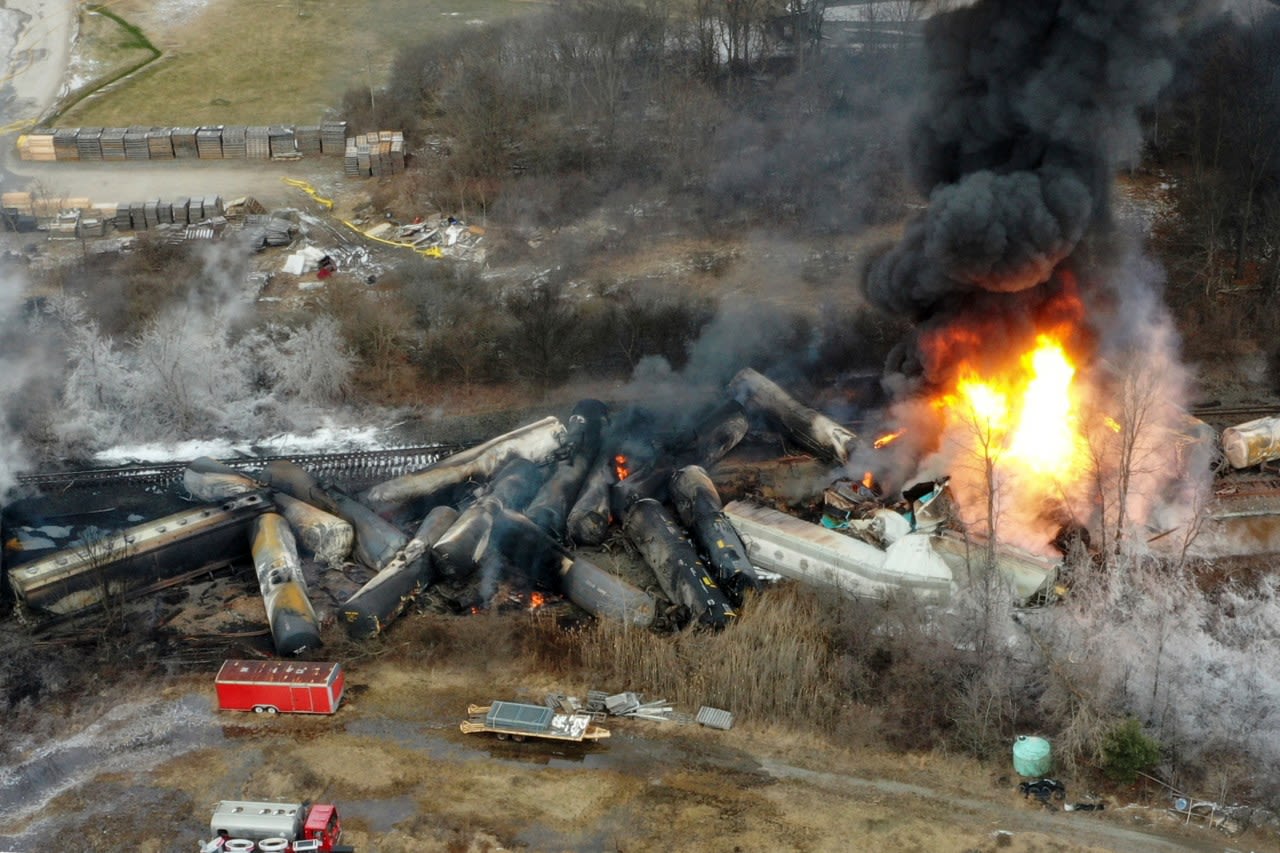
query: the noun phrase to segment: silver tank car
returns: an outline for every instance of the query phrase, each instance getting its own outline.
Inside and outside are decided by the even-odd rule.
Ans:
[[[547,417],[494,438],[489,441],[440,460],[420,471],[389,480],[371,487],[363,497],[375,506],[396,505],[416,499],[430,497],[469,480],[490,480],[505,462],[517,456],[541,464],[562,448],[566,438],[566,429],[557,417]]]
[[[858,439],[856,434],[824,415],[801,404],[775,383],[753,369],[745,368],[733,377],[728,386],[729,393],[749,408],[759,411],[776,427],[814,453],[845,465]]]
[[[259,490],[263,488],[263,484],[246,474],[204,455],[191,461],[183,473],[183,485],[191,495],[199,500],[212,502],[226,499],[235,495]]]
[[[355,533],[354,553],[357,560],[376,571],[381,570],[407,543],[407,537],[397,528],[369,508],[330,484],[319,483],[308,471],[293,463],[285,461],[273,461],[262,472],[263,479],[273,488],[340,517],[352,525]]]
[[[285,493],[277,492],[274,500],[305,548],[330,567],[339,567],[349,558],[352,552],[355,535],[352,525],[343,519]]]

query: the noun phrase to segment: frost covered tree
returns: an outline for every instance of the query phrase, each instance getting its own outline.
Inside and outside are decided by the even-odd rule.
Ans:
[[[250,438],[292,427],[301,420],[314,420],[312,407],[339,402],[350,380],[353,364],[332,317],[321,317],[297,328],[276,326],[238,335],[226,312],[218,306],[206,311],[192,305],[179,305],[154,317],[137,336],[121,342],[104,334],[79,299],[63,298],[52,303],[50,314],[63,336],[67,365],[62,380],[63,415],[56,429],[68,452],[90,451],[122,442],[163,441],[220,435]]]

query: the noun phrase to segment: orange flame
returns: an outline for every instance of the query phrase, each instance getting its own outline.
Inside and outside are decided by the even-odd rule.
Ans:
[[[958,463],[972,469],[951,483],[960,507],[978,517],[986,514],[985,492],[995,489],[1002,498],[995,510],[1003,517],[1008,513],[1032,512],[1046,500],[1058,499],[1086,479],[1090,467],[1087,443],[1080,429],[1080,391],[1075,387],[1076,369],[1060,340],[1043,333],[1017,363],[992,375],[983,375],[967,364],[961,367],[953,390],[933,401],[946,420],[947,432],[963,451]]]
[[[862,485],[868,489],[875,489],[875,480],[872,471],[866,471],[862,479]]]
[[[614,470],[617,481],[625,480],[631,473],[626,455],[620,454],[616,454],[614,458]]]
[[[883,435],[877,438],[873,443],[874,449],[881,449],[897,440],[907,431],[904,427],[897,430]]]
[[[535,591],[529,595],[529,610],[536,610],[542,607],[546,602],[545,594]]]

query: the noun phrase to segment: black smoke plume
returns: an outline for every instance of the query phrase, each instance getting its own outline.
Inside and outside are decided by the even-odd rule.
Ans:
[[[1040,289],[1061,293],[1058,276],[1071,265],[1084,240],[1109,230],[1111,175],[1136,156],[1142,140],[1140,114],[1172,80],[1179,51],[1193,26],[1207,16],[1202,0],[986,0],[932,17],[927,26],[928,88],[915,122],[911,150],[912,180],[929,201],[925,212],[909,224],[899,243],[870,262],[865,282],[868,298],[882,309],[932,327],[963,315],[990,317],[1006,313],[1019,325],[1041,310]],[[898,368],[913,361],[900,355]]]

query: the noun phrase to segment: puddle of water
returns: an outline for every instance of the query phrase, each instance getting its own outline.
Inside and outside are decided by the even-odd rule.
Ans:
[[[373,835],[389,832],[399,823],[417,815],[417,806],[412,796],[404,795],[399,797],[370,800],[344,800],[341,809],[345,821],[356,818],[365,822]]]

